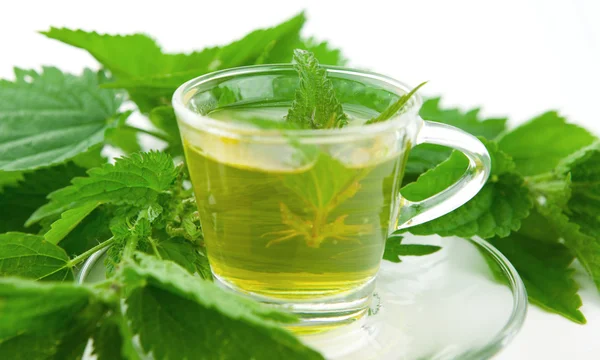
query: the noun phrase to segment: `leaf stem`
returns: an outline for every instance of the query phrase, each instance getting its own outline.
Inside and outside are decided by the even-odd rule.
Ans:
[[[66,265],[66,266],[71,267],[73,267],[80,263],[96,252],[102,249],[111,245],[116,241],[115,237],[111,237],[111,238],[99,244],[79,255],[69,261]]]
[[[133,259],[133,255],[136,251],[139,240],[139,238],[137,235],[134,235],[130,236],[124,248],[123,253],[123,258],[129,259]]]
[[[149,135],[162,140],[169,143],[171,142],[171,140],[167,135],[151,130],[143,129],[126,124],[121,127],[121,128],[139,132]]]
[[[154,253],[156,256],[157,257],[162,260],[162,256],[161,256],[159,251],[156,245],[156,241],[151,237],[149,237],[148,240],[150,243]]]

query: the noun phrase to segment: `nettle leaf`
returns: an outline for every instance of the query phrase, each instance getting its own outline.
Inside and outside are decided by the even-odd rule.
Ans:
[[[543,114],[520,126],[506,134],[498,141],[499,148],[512,157],[515,162],[517,171],[524,176],[530,176],[544,173],[554,170],[563,158],[592,143],[596,138],[586,130],[573,124],[568,124],[565,119],[552,111]]]
[[[577,293],[578,286],[573,277],[575,271],[569,267],[574,258],[568,248],[561,244],[538,240],[524,236],[519,233],[512,233],[509,237],[492,239],[490,242],[506,256],[515,267],[525,284],[529,299],[533,303],[545,309],[562,315],[578,323],[585,323],[586,319],[579,309],[583,303]]]
[[[81,359],[85,347],[105,313],[117,304],[108,304],[103,300],[99,299],[94,292],[85,287],[71,284],[41,283],[26,279],[2,278],[0,282],[0,350],[0,359],[50,359],[54,360],[71,359]]]
[[[112,312],[110,316],[106,317],[101,324],[92,335],[93,345],[93,354],[99,360],[139,360],[140,356],[134,347],[131,341],[133,337],[127,325],[127,320],[123,317],[121,313]]]
[[[295,173],[290,176],[283,175],[283,184],[288,188],[293,191],[302,199],[317,209],[334,208],[334,205],[342,202],[356,193],[360,186],[359,181],[367,170],[361,171],[346,167],[340,162],[329,155],[324,153],[320,153],[317,158],[311,172]]]
[[[295,67],[300,77],[300,82],[294,99],[286,117],[286,121],[295,123],[302,127],[307,128],[319,129],[326,128],[340,128],[348,124],[348,119],[342,108],[341,104],[337,98],[332,82],[327,77],[327,71],[319,65],[318,61],[312,53],[304,50],[296,49],[294,52]]]
[[[527,217],[532,206],[528,189],[525,185],[522,177],[513,172],[514,165],[509,157],[497,149],[494,143],[484,141],[492,159],[492,174],[487,183],[477,195],[467,203],[450,213],[426,223],[412,227],[408,231],[417,235],[437,234],[441,236],[453,236],[468,237],[477,236],[488,238],[496,236],[505,237],[512,231],[518,230],[523,219]],[[449,159],[419,177],[417,181],[406,186],[401,191],[402,195],[410,201],[420,201],[441,191],[456,181],[465,171],[467,164],[467,159],[460,152],[454,152]]]
[[[475,109],[464,112],[458,109],[453,108],[447,109],[440,108],[440,103],[441,97],[428,99],[424,102],[420,111],[420,116],[424,119],[443,123],[457,127],[470,133],[476,136],[481,136],[490,140],[495,138],[506,129],[507,118],[496,118],[482,119],[479,114],[480,109]]]
[[[11,171],[32,169],[64,162],[103,142],[106,130],[111,126],[123,99],[117,91],[99,88],[98,74],[90,70],[85,70],[81,76],[66,74],[54,67],[45,67],[41,73],[30,70],[15,69],[16,80],[12,82],[4,80],[0,81],[0,170]]]
[[[116,127],[108,129],[105,135],[105,143],[114,147],[121,149],[125,154],[129,154],[141,151],[142,149],[137,137],[139,132],[133,127],[126,126],[126,121],[133,112],[134,111],[127,111],[120,114],[116,117]],[[94,166],[95,167],[100,166],[108,161],[104,160],[101,164]]]
[[[207,48],[201,51],[188,54],[172,54],[164,53],[152,38],[141,34],[121,36],[96,34],[98,33],[52,28],[43,34],[49,37],[86,50],[117,77],[117,81],[106,86],[126,88],[142,112],[149,112],[153,107],[170,104],[170,98],[175,89],[189,79],[212,71],[239,66],[255,64],[266,48],[270,48],[273,60],[277,58],[276,54],[284,52],[292,53],[290,45],[298,44],[300,31],[306,19],[302,12],[292,18],[272,28],[255,30],[241,39],[224,46]]]
[[[298,339],[289,332],[279,327],[278,323],[294,321],[294,317],[290,315],[249,300],[231,295],[209,282],[198,279],[176,264],[169,261],[160,261],[153,257],[137,253],[138,263],[126,262],[121,274],[123,281],[130,285],[132,290],[126,298],[127,309],[126,314],[131,323],[132,332],[139,336],[141,346],[146,352],[150,352],[158,359],[194,359],[200,354],[206,359],[235,359],[242,358],[265,359],[322,359],[321,355],[303,345]]]
[[[168,189],[177,176],[177,171],[170,156],[160,152],[149,152],[136,154],[118,159],[114,165],[108,163],[102,167],[89,170],[88,177],[73,178],[72,185],[51,193],[48,197],[50,202],[36,210],[27,221],[30,225],[46,217],[59,214],[66,210],[86,205],[92,202],[99,203],[124,204],[142,206],[155,202],[159,193]]]
[[[475,109],[464,112],[458,109],[453,108],[445,109],[440,106],[441,99],[439,97],[428,99],[424,102],[420,111],[420,116],[427,120],[443,123],[457,127],[470,133],[476,136],[481,136],[487,139],[493,139],[506,130],[507,118],[495,118],[483,119],[479,114],[480,109]],[[420,144],[411,150],[408,159],[405,172],[405,177],[409,180],[414,181],[417,176],[436,166],[449,157],[452,151],[446,147],[430,144]]]
[[[426,84],[425,81],[414,88],[409,92],[400,96],[398,100],[392,104],[377,116],[367,121],[365,124],[371,124],[381,122],[388,120],[400,112],[404,112],[404,107],[412,97],[420,88]]]
[[[0,171],[0,194],[2,194],[5,187],[9,186],[13,187],[23,180],[23,172],[18,171],[10,172]]]
[[[599,224],[594,224],[586,228],[586,234],[582,230],[582,226],[588,218],[584,216],[576,214],[570,217],[565,214],[561,208],[550,202],[540,203],[536,201],[536,209],[547,219],[547,223],[546,227],[553,230],[564,239],[564,243],[576,256],[580,262],[593,279],[597,287],[600,288],[600,241],[599,243],[600,233],[596,229],[600,228]]]
[[[10,233],[0,234],[0,276],[18,276],[37,280],[56,281],[72,280],[74,278],[72,269],[69,263],[69,258],[63,249],[44,240],[41,236],[15,232],[8,232]]]
[[[598,216],[600,209],[600,162],[600,151],[597,143],[583,149],[562,161],[557,170],[551,173],[533,176],[528,179],[529,186],[536,199],[536,207],[540,213],[548,219],[549,227],[563,238],[567,247],[572,251],[600,289],[600,220]]]
[[[66,236],[84,219],[100,205],[96,202],[90,202],[78,207],[63,212],[60,219],[51,224],[51,229],[44,234],[44,239],[53,244],[57,244]]]
[[[320,64],[341,66],[345,65],[347,61],[339,49],[332,48],[327,42],[320,42],[311,36],[310,38],[302,40],[300,44],[292,48],[280,58],[276,59],[270,59],[272,63],[289,62],[292,60],[290,56],[294,48],[298,48],[306,50],[314,54],[317,59],[319,59]]]
[[[569,158],[565,159],[559,168],[562,172],[570,174],[571,199],[568,205],[570,210],[578,213],[595,217],[600,213],[600,142],[583,149]]]
[[[109,238],[112,236],[109,228],[109,224],[112,217],[112,211],[105,206],[100,205],[86,217],[60,241],[60,247],[65,249],[66,253],[72,257],[81,254]]]
[[[159,254],[163,260],[169,260],[178,264],[192,274],[199,274],[204,279],[211,279],[212,277],[208,263],[208,259],[198,246],[194,244],[190,241],[180,237],[170,237],[170,238],[160,241],[157,246]]]
[[[80,176],[85,174],[85,169],[70,163],[41,169],[31,172],[26,172],[22,174],[22,179],[15,184],[7,185],[0,194],[0,207],[7,214],[2,216],[0,223],[0,233],[12,231],[29,232],[35,233],[39,230],[39,226],[33,226],[26,228],[25,223],[29,216],[38,208],[48,201],[46,198],[49,193],[68,185],[73,177]]]
[[[183,147],[177,122],[174,111],[172,106],[163,106],[152,109],[149,115],[149,119],[151,123],[165,134],[168,141],[168,147],[164,150],[174,156],[183,155]]]
[[[433,168],[441,163],[445,160],[448,159],[452,152],[452,150],[443,146],[432,144],[420,144],[410,150],[409,156],[406,165],[405,170],[404,183],[407,184],[416,181],[418,176]]]
[[[399,235],[391,235],[386,241],[383,259],[391,262],[398,263],[402,262],[400,256],[419,256],[428,255],[439,251],[441,247],[432,245],[412,244],[402,244],[403,237]]]

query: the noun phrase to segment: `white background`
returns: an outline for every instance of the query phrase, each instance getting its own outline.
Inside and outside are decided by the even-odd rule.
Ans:
[[[368,68],[414,84],[429,80],[423,92],[427,95],[444,94],[444,105],[456,105],[464,108],[482,106],[485,115],[509,115],[513,125],[549,109],[557,109],[571,120],[600,134],[599,108],[600,104],[600,0],[548,0],[468,1],[464,0],[330,1],[191,1],[38,1],[4,1],[0,6],[0,78],[11,77],[13,66],[36,68],[43,64],[54,65],[76,73],[84,66],[96,67],[96,62],[84,52],[46,39],[35,31],[61,26],[112,33],[144,32],[152,35],[169,51],[186,51],[229,42],[256,28],[273,25],[303,9],[307,11],[309,20],[305,28],[305,35],[314,35],[343,49],[352,66]],[[506,360],[600,359],[600,297],[585,274],[577,272],[582,284],[583,311],[589,324],[581,326],[532,306],[522,332],[497,359]]]

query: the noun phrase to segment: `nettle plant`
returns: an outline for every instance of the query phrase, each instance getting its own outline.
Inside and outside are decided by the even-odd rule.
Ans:
[[[14,80],[0,80],[0,260],[0,359],[79,359],[87,348],[99,359],[138,359],[142,353],[152,353],[155,359],[322,359],[319,353],[307,347],[281,326],[295,321],[294,316],[230,294],[212,284],[208,263],[204,253],[202,231],[182,154],[182,146],[170,99],[176,87],[191,78],[216,70],[245,65],[290,62],[296,48],[296,65],[306,86],[301,86],[287,120],[295,126],[321,128],[345,126],[346,118],[316,58],[323,64],[342,65],[346,63],[339,50],[299,35],[306,18],[302,13],[277,26],[255,31],[230,44],[185,54],[164,53],[152,38],[141,34],[118,36],[55,28],[41,34],[87,51],[101,64],[101,71],[86,69],[79,75],[67,74],[51,66],[38,71],[15,68]],[[493,173],[483,190],[464,206],[438,219],[409,229],[413,234],[488,238],[517,268],[526,285],[531,302],[579,323],[585,323],[571,265],[576,258],[600,287],[600,147],[595,136],[551,110],[511,130],[506,127],[507,118],[482,119],[477,108],[468,112],[441,108],[439,97],[426,100],[420,112],[423,118],[453,125],[480,137],[492,156]],[[402,195],[409,200],[420,201],[446,188],[462,174],[468,162],[463,155],[435,145],[419,145],[410,153]],[[90,255],[106,248],[106,281],[82,285],[75,282],[77,270]],[[401,244],[402,237],[395,233],[387,242],[383,259],[400,263],[400,256],[425,255],[440,249],[432,246]],[[382,122],[401,109],[409,94],[369,122]],[[127,121],[134,111],[147,116],[148,127],[138,127]],[[161,150],[146,149],[140,140],[145,135],[162,141]],[[108,147],[124,155],[112,162],[104,156]],[[328,93],[329,104],[318,103]],[[330,109],[316,115],[315,109]]]

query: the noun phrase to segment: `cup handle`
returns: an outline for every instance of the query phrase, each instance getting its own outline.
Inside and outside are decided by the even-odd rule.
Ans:
[[[416,145],[424,143],[435,144],[452,148],[462,152],[469,159],[469,165],[459,180],[441,192],[421,201],[413,202],[402,198],[399,223],[396,230],[403,229],[430,221],[446,214],[463,205],[475,196],[485,184],[490,174],[491,168],[491,161],[489,153],[483,143],[472,135],[455,127],[440,123],[425,120],[417,136]]]

